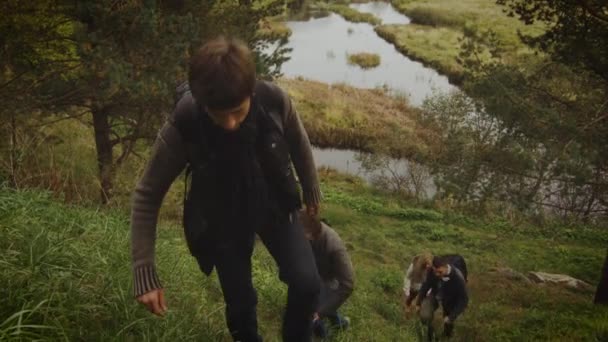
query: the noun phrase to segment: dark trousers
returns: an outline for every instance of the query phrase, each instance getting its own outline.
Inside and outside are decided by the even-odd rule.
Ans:
[[[284,313],[282,331],[283,341],[310,341],[312,332],[312,317],[316,309],[320,286],[320,280],[310,245],[305,238],[301,224],[293,214],[293,221],[286,219],[280,220],[257,233],[279,267],[279,278],[288,285],[287,306]],[[257,319],[256,315],[257,295],[252,282],[251,257],[253,250],[255,235],[251,234],[228,239],[219,245],[217,254],[215,258],[215,265],[225,300],[227,325],[234,340],[244,342],[257,342],[262,340],[257,331]]]
[[[332,291],[335,291],[331,288],[330,283],[321,281],[321,285],[319,299],[318,303],[320,308],[324,302],[328,301],[332,295]],[[333,312],[328,312],[324,315],[320,318],[328,318],[332,324],[339,325],[341,318],[337,310]]]
[[[406,306],[410,306],[417,298],[419,291],[415,290],[410,290],[410,294],[409,295],[406,299]]]
[[[434,312],[438,309],[439,303],[435,295],[431,295],[424,298],[421,305],[420,313],[420,317],[423,324],[427,326],[427,337],[429,341],[433,340],[434,336],[433,321]],[[444,335],[447,337],[451,337],[453,333],[454,325],[454,321],[449,323],[444,323]],[[454,306],[449,303],[444,302],[442,303],[443,311],[443,317],[449,316]]]
[[[327,319],[332,327],[339,329],[346,329],[350,323],[342,317],[337,310],[331,312],[327,312],[321,315],[319,320],[315,321],[313,325],[313,331],[316,336],[322,338],[326,338],[330,332],[324,323],[323,319]],[[319,307],[323,306],[323,303],[329,300],[332,295],[333,290],[328,282],[322,282],[320,294],[319,299]]]

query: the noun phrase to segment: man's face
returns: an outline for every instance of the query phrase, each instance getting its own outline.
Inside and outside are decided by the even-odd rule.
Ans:
[[[232,108],[224,110],[213,110],[206,108],[207,113],[213,122],[227,131],[237,131],[241,124],[246,118],[249,112],[250,107],[252,98],[248,97],[238,105]]]
[[[447,265],[443,265],[445,266],[434,267],[433,270],[435,275],[439,278],[440,278],[444,277],[448,275],[448,269]]]

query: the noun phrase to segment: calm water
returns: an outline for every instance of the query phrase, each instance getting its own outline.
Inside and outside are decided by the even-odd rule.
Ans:
[[[288,46],[293,49],[290,60],[283,65],[282,70],[287,77],[301,76],[305,78],[330,83],[344,83],[361,88],[373,88],[386,85],[400,94],[408,95],[412,104],[417,106],[435,90],[448,91],[456,88],[448,82],[447,77],[439,75],[435,70],[425,67],[421,63],[413,61],[399,53],[394,47],[376,34],[372,25],[365,23],[351,23],[333,13],[326,17],[297,22],[286,22],[292,31]],[[390,4],[382,2],[350,5],[363,12],[373,13],[385,23],[393,23],[408,24],[409,19],[396,11]],[[358,52],[372,52],[381,55],[381,65],[372,69],[365,70],[347,63],[347,55]]]

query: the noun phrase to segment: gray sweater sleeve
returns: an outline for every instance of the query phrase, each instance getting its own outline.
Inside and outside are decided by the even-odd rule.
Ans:
[[[132,198],[131,225],[131,247],[134,277],[134,293],[136,297],[158,288],[162,287],[155,269],[155,245],[158,214],[164,197],[170,186],[186,166],[186,156],[183,142],[178,130],[168,121],[161,129],[153,146],[151,155],[142,177],[137,185]]]
[[[289,145],[291,157],[302,188],[304,201],[307,205],[314,204],[320,204],[322,197],[319,185],[317,172],[308,135],[292,102],[287,93],[281,90],[284,98],[284,133],[286,141]]]

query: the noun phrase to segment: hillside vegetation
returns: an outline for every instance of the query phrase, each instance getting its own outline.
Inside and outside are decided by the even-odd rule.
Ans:
[[[439,253],[460,252],[466,257],[470,267],[471,304],[465,315],[459,320],[456,331],[456,341],[490,341],[503,340],[600,341],[608,337],[608,310],[591,305],[593,293],[570,290],[552,286],[540,286],[507,279],[490,271],[493,266],[508,266],[523,272],[534,270],[567,273],[592,283],[596,283],[608,234],[592,229],[578,229],[576,236],[571,229],[536,229],[532,227],[514,227],[503,221],[485,222],[431,210],[411,208],[392,198],[374,193],[354,178],[339,176],[331,172],[322,172],[323,188],[327,198],[323,214],[344,239],[351,254],[356,272],[356,290],[342,311],[352,319],[352,328],[336,337],[336,341],[415,341],[418,326],[414,318],[406,316],[401,306],[401,284],[404,267],[414,254],[428,249]],[[4,252],[0,257],[0,289],[2,297],[0,339],[84,340],[227,341],[220,288],[216,276],[204,277],[188,253],[177,221],[164,221],[160,226],[157,247],[158,268],[167,291],[169,313],[163,319],[153,317],[132,298],[127,215],[119,210],[104,211],[56,203],[45,192],[2,190],[0,194],[0,246]],[[262,245],[257,245],[254,257],[254,282],[258,290],[261,331],[268,341],[279,341],[280,315],[287,289],[278,281],[275,264]]]

